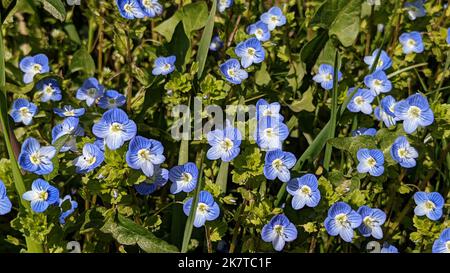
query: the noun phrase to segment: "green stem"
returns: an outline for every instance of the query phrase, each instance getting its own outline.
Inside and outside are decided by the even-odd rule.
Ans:
[[[226,162],[222,161],[220,167],[216,180],[216,184],[220,187],[221,191],[221,193],[224,193],[225,195],[227,188],[227,184],[228,172],[229,162]]]

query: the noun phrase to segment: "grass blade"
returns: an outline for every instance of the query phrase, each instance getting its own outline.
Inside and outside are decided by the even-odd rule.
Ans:
[[[197,74],[197,78],[200,79],[202,76],[209,51],[209,47],[211,42],[214,26],[214,22],[216,10],[217,1],[211,1],[213,2],[208,19],[208,20],[204,29],[201,40],[200,39],[199,47],[196,59],[199,65],[199,66]]]
[[[227,187],[228,172],[229,162],[226,162],[222,161],[220,166],[218,174],[216,179],[216,183],[220,188],[222,193],[226,193]]]

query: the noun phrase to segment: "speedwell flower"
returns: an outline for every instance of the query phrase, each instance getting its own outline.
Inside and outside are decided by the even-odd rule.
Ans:
[[[233,0],[217,0],[218,2],[218,8],[219,12],[223,13],[225,10],[226,9],[230,8],[233,4]]]
[[[286,18],[283,14],[280,8],[275,6],[275,7],[270,8],[268,12],[263,13],[260,17],[261,21],[265,23],[270,31],[274,30],[277,27],[284,25],[286,22]]]
[[[288,182],[290,179],[290,173],[289,169],[290,169],[295,165],[296,161],[294,154],[280,150],[267,151],[265,158],[264,171],[265,177],[270,180],[274,180],[277,178],[283,182]]]
[[[218,129],[208,132],[207,137],[208,142],[211,147],[207,153],[207,158],[210,160],[215,160],[220,158],[223,162],[228,162],[232,160],[239,154],[240,150],[240,146],[242,138],[241,134],[238,129],[230,126],[227,126],[224,130]]]
[[[104,160],[105,159],[104,154],[97,146],[97,145],[90,143],[86,143],[83,148],[83,153],[73,161],[73,162],[76,167],[76,172],[79,173],[86,173],[90,172],[96,168],[101,165],[101,164]]]
[[[193,163],[189,162],[185,164],[173,167],[169,172],[169,180],[173,183],[171,186],[170,191],[172,194],[176,194],[182,191],[185,192],[190,192],[194,190],[197,183],[198,175],[198,171],[199,173],[197,166]]]
[[[156,16],[161,15],[163,11],[163,6],[157,1],[159,0],[139,0],[139,2],[141,9],[145,16],[152,18]]]
[[[265,53],[264,49],[261,44],[261,43],[257,38],[253,37],[247,40],[240,43],[236,46],[235,51],[236,55],[241,58],[241,63],[243,68],[246,68],[253,64],[255,64],[263,62],[265,57]]]
[[[290,242],[295,240],[297,238],[298,232],[294,224],[290,222],[288,218],[284,214],[280,214],[273,217],[268,224],[267,224],[262,228],[261,235],[263,241],[272,243],[273,247],[276,251],[281,251],[284,247],[286,242]]]
[[[63,145],[60,150],[60,152],[65,152],[70,150],[75,151],[77,150],[76,143],[76,136],[84,136],[84,130],[79,124],[79,119],[75,117],[69,117],[64,119],[62,123],[56,125],[52,130],[52,145],[55,145],[55,142],[60,138],[66,135],[70,135],[67,141]]]
[[[4,215],[10,212],[12,207],[12,204],[9,198],[8,199],[6,188],[2,180],[0,180],[0,215]]]
[[[443,209],[445,201],[441,194],[437,192],[416,192],[414,195],[414,200],[417,205],[414,210],[415,215],[420,216],[426,215],[429,219],[435,221],[441,218],[443,213]]]
[[[266,100],[262,99],[259,99],[256,104],[256,120],[258,121],[262,119],[269,118],[273,118],[278,119],[283,122],[284,118],[280,113],[280,109],[281,109],[280,103],[276,102],[271,103],[269,104]]]
[[[230,59],[220,65],[220,69],[226,80],[234,84],[239,84],[244,80],[248,78],[248,74],[245,70],[241,68],[241,66],[240,62],[236,59]]]
[[[269,40],[271,36],[268,27],[264,22],[260,21],[257,22],[248,26],[247,31],[248,34],[251,35],[255,35],[255,36],[258,40],[262,42],[267,41]]]
[[[212,39],[209,49],[212,51],[216,51],[223,47],[224,43],[220,38],[219,36],[215,35]]]
[[[163,145],[159,141],[151,139],[146,138],[141,136],[135,136],[130,142],[128,150],[126,154],[126,161],[129,166],[134,169],[142,170],[144,174],[148,177],[154,176],[155,167],[161,164],[165,161],[165,156],[163,155],[164,149]]]
[[[412,168],[416,166],[416,160],[414,160],[418,157],[418,153],[416,149],[410,145],[406,137],[404,136],[399,136],[395,141],[392,146],[390,151],[391,157],[403,167],[406,168]]]
[[[70,105],[66,105],[62,108],[54,108],[54,113],[61,117],[79,117],[85,114],[85,109],[83,108],[74,108]]]
[[[384,172],[384,156],[382,151],[377,149],[369,149],[363,148],[357,151],[357,158],[359,162],[357,169],[359,173],[368,173],[373,176],[381,176]]]
[[[391,67],[392,63],[392,61],[388,55],[384,50],[382,50],[379,57],[378,62],[376,66],[375,70],[386,70]],[[378,54],[379,50],[380,49],[376,49],[371,56],[368,56],[364,57],[364,62],[369,66],[369,70],[371,68]]]
[[[380,106],[375,107],[375,116],[378,120],[383,121],[387,128],[394,126],[399,119],[396,117],[394,112],[395,106],[397,102],[396,101],[392,96],[389,95],[380,100]]]
[[[116,0],[116,4],[122,17],[129,19],[141,18],[145,17],[145,15],[138,0]]]
[[[95,103],[97,99],[103,96],[104,90],[104,86],[100,84],[96,78],[91,77],[84,81],[83,85],[77,90],[76,97],[77,99],[82,101],[85,100],[88,106],[90,106]]]
[[[364,80],[365,85],[369,88],[373,95],[373,96],[377,96],[381,93],[386,93],[391,91],[392,89],[392,84],[390,80],[388,78],[384,71],[380,70],[379,70],[365,77]]]
[[[426,15],[426,11],[424,5],[424,0],[417,0],[413,2],[408,2],[404,4],[404,6],[406,9],[410,20],[415,20],[416,18],[423,17]]]
[[[399,253],[397,248],[394,246],[387,243],[384,243],[382,249],[381,248],[380,253]]]
[[[365,128],[363,127],[356,130],[352,131],[352,136],[359,136],[363,135],[370,136],[375,136],[377,132],[378,131],[374,128]]]
[[[441,234],[439,238],[435,240],[434,244],[433,242],[432,253],[450,253],[450,228],[446,228]]]
[[[126,97],[122,94],[118,92],[115,90],[107,90],[104,94],[99,100],[98,102],[98,106],[103,109],[110,109],[119,107],[123,106],[126,102]]]
[[[283,141],[288,137],[289,133],[289,129],[285,124],[281,122],[279,118],[269,117],[261,118],[257,123],[257,128],[255,137],[257,144],[262,150],[267,151],[281,149]]]
[[[93,126],[92,131],[94,135],[105,140],[106,145],[109,149],[114,150],[119,148],[127,141],[131,139],[135,136],[137,131],[137,127],[134,121],[128,118],[127,114],[122,110],[118,108],[114,108],[109,110],[105,112],[99,122],[95,123]]]
[[[367,206],[361,206],[357,212],[361,215],[362,219],[362,223],[358,228],[360,232],[364,237],[368,237],[372,236],[377,239],[383,239],[383,232],[381,227],[386,220],[386,214],[382,210],[375,208],[373,209]]]
[[[51,185],[46,181],[42,179],[38,178],[32,183],[32,187],[31,191],[25,192],[22,197],[24,200],[31,201],[31,209],[37,213],[41,213],[45,211],[49,206],[54,204],[58,204],[59,200],[59,190]]]
[[[328,64],[321,64],[319,67],[318,73],[313,77],[313,80],[318,83],[320,83],[321,87],[325,89],[326,90],[331,90],[333,87],[334,70],[333,66],[332,66]],[[338,81],[342,81],[342,74],[339,70],[338,73]]]
[[[30,137],[25,140],[22,146],[21,151],[19,155],[19,164],[24,170],[40,175],[50,174],[53,170],[53,166],[52,159],[56,153],[56,149],[52,146],[47,146],[41,147],[39,143],[35,138]]]
[[[16,123],[21,122],[25,125],[30,125],[32,122],[33,117],[35,116],[38,111],[38,110],[37,106],[33,103],[28,101],[27,99],[19,98],[13,102],[12,108],[10,112],[10,115]]]
[[[173,72],[175,69],[176,56],[169,56],[167,57],[159,57],[155,60],[152,72],[153,75],[167,75]]]
[[[212,221],[218,218],[220,214],[220,209],[218,205],[214,200],[213,196],[207,191],[201,191],[199,194],[199,198],[195,215],[194,222],[194,226],[198,228],[203,226],[206,221]],[[185,202],[183,206],[183,210],[186,216],[189,216],[192,205],[193,199],[192,197]]]
[[[343,240],[347,242],[352,242],[354,234],[353,230],[361,225],[362,221],[362,217],[347,204],[344,202],[337,202],[332,205],[328,212],[328,215],[324,223],[326,229],[329,235],[334,236],[340,235]]]
[[[407,99],[400,101],[395,105],[394,110],[395,116],[401,120],[403,120],[403,127],[405,132],[409,134],[413,133],[419,126],[423,127],[428,126],[432,124],[434,120],[434,115],[428,103],[427,98],[417,92],[416,94],[409,96]]]
[[[317,206],[321,198],[320,192],[318,188],[318,182],[316,176],[312,174],[306,174],[299,178],[295,178],[289,181],[287,187],[287,192],[293,196],[292,203],[292,207],[296,210],[302,209],[305,205],[312,208]]]
[[[42,54],[38,54],[34,56],[29,56],[22,59],[20,62],[19,66],[22,72],[24,72],[23,80],[25,84],[31,83],[32,82],[35,75],[40,74],[46,73],[50,71],[50,68],[48,62],[48,58],[46,55]]]
[[[421,53],[424,51],[424,47],[421,34],[416,31],[412,31],[414,32],[404,33],[400,35],[399,40],[402,45],[404,54],[409,54],[413,52],[417,53]]]
[[[56,79],[50,78],[51,79],[46,79],[39,81],[36,85],[37,93],[40,98],[41,102],[46,102],[50,100],[53,101],[59,101],[62,99],[61,90],[59,86],[58,82]]]
[[[349,102],[347,106],[347,109],[351,112],[358,113],[356,112],[361,112],[365,114],[371,114],[372,112],[372,106],[371,104],[375,97],[374,96],[370,90],[366,89],[358,89]],[[350,88],[348,91],[348,95],[352,95],[350,94],[353,93],[354,88]]]
[[[65,223],[65,219],[73,213],[78,206],[78,203],[72,199],[70,195],[66,195],[65,197],[61,199],[60,197],[59,202],[59,206],[61,209],[61,213],[59,217],[59,221],[61,225],[64,225]],[[62,209],[67,205],[62,205],[68,202],[70,206],[67,210]]]
[[[153,176],[147,179],[143,182],[134,186],[135,190],[141,195],[147,195],[151,194],[157,190],[162,187],[167,183],[169,176],[169,171],[166,169],[158,167],[156,167]]]

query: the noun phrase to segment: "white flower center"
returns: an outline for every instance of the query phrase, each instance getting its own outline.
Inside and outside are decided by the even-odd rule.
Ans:
[[[329,81],[333,80],[333,75],[331,73],[327,73],[326,75],[325,73],[323,77],[325,81]]]
[[[91,88],[87,90],[87,92],[88,96],[93,97],[96,95],[97,91],[97,89],[95,88]]]
[[[33,67],[33,71],[36,73],[40,73],[42,69],[42,66],[39,64],[34,64]]]
[[[228,75],[231,77],[235,77],[236,75],[235,69],[233,68],[231,68],[227,70]]]
[[[249,47],[247,50],[247,54],[250,56],[254,56],[256,52],[257,51],[253,48]]]
[[[412,39],[408,39],[406,44],[407,44],[408,47],[412,47],[416,46],[416,41],[415,41]]]
[[[364,224],[369,227],[371,227],[375,226],[375,222],[374,219],[369,216],[366,216],[363,220]]]
[[[273,14],[270,18],[270,21],[273,23],[277,23],[278,21],[278,17],[274,15]]]
[[[38,199],[42,200],[43,201],[47,200],[48,198],[48,192],[46,191],[42,191],[38,193]]]
[[[335,220],[339,225],[343,226],[347,226],[348,224],[348,216],[346,215],[347,214],[341,213],[335,216]]]
[[[282,169],[284,165],[283,161],[279,158],[277,159],[275,159],[272,163],[273,168],[274,168],[279,171],[280,170]]]
[[[118,133],[123,131],[123,125],[119,123],[114,122],[114,123],[111,124],[110,128],[110,132],[113,133]]]
[[[169,71],[171,67],[171,65],[169,64],[164,64],[163,69],[165,71]]]
[[[66,116],[71,116],[71,117],[75,116],[75,114],[74,110],[67,110],[69,111],[65,111],[64,114]]]
[[[143,4],[145,7],[151,9],[149,8],[153,8],[154,5],[153,4],[151,0],[144,0],[143,3]]]
[[[356,104],[360,106],[364,104],[365,102],[364,98],[362,96],[358,96],[354,98],[355,105]]]
[[[416,119],[420,117],[421,113],[421,109],[419,107],[415,106],[411,106],[408,111],[408,116],[412,119]]]
[[[39,152],[35,152],[31,154],[29,158],[32,164],[33,163],[35,165],[39,165],[41,162],[41,156]]]
[[[272,138],[270,137],[275,137],[277,135],[273,128],[268,128],[264,130],[264,133],[267,137]]]
[[[186,172],[184,172],[182,173],[182,177],[181,179],[183,183],[187,184],[191,182],[193,178],[191,174]]]
[[[400,148],[398,151],[398,156],[402,158],[406,158],[409,157],[409,153],[407,149],[405,148]]]
[[[425,208],[428,210],[434,210],[436,207],[434,203],[431,201],[429,200],[425,202]]]
[[[87,155],[89,156],[85,156],[84,158],[86,162],[88,165],[89,166],[93,165],[96,161],[96,157],[95,156]]]
[[[258,28],[258,30],[257,28],[255,32],[256,36],[261,37],[263,34],[264,33],[262,29]]]
[[[272,116],[273,115],[272,111],[268,108],[263,111],[263,116]]]
[[[382,80],[377,79],[376,78],[373,82],[374,87],[376,88],[380,88],[382,86],[383,82]]]
[[[225,138],[224,140],[220,142],[220,145],[223,150],[227,152],[233,148],[234,144],[232,140],[228,138]]]
[[[207,204],[199,202],[201,203],[198,204],[198,208],[197,211],[202,214],[204,214],[208,212],[209,210],[209,206]]]
[[[137,154],[139,159],[148,160],[150,159],[150,155],[151,155],[149,150],[145,149],[140,149]]]
[[[306,185],[303,185],[300,189],[301,193],[303,193],[305,195],[311,195],[312,191],[310,187]]]
[[[371,157],[367,159],[367,165],[372,168],[372,167],[376,166],[377,162],[376,161],[373,157]]]
[[[22,117],[23,116],[29,116],[31,114],[29,108],[27,107],[21,107],[19,110],[19,111]]]
[[[127,3],[127,4],[124,5],[124,10],[129,13],[132,13],[133,11],[133,7],[132,5]]]
[[[43,91],[49,95],[53,94],[54,90],[52,86],[51,85],[50,83],[49,85],[47,85],[45,86]]]
[[[383,66],[384,62],[380,59],[378,61],[377,68],[379,68]]]
[[[446,246],[447,252],[450,252],[450,240],[446,242]]]
[[[274,230],[278,236],[283,236],[284,232],[284,227],[281,225],[275,225],[274,228]]]

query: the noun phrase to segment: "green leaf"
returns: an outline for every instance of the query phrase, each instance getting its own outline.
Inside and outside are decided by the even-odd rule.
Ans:
[[[330,36],[335,35],[343,45],[347,47],[353,44],[359,32],[361,7],[362,5],[362,0],[328,0],[320,6],[320,7],[317,11],[315,16],[311,22],[311,25],[319,26],[328,29]]]
[[[64,27],[64,29],[67,33],[69,37],[69,39],[79,45],[81,45],[81,41],[76,28],[74,24],[72,23],[68,24],[67,23]]]
[[[167,45],[168,51],[173,53],[176,57],[176,65],[177,67],[181,67],[188,63],[190,59],[191,46],[191,42],[189,38],[186,34],[183,29],[183,25],[180,23],[176,26],[175,32],[174,39]]]
[[[306,64],[306,71],[311,71],[311,70],[319,56],[326,43],[328,40],[328,32],[323,30],[318,33],[316,37],[303,46],[300,52],[300,56],[302,61]]]
[[[178,13],[175,13],[172,17],[166,20],[157,26],[154,30],[160,34],[169,42],[171,41],[176,27],[181,20],[181,19],[178,15]]]
[[[73,54],[73,57],[71,63],[69,67],[69,71],[72,73],[79,71],[84,71],[87,75],[91,76],[94,74],[95,70],[95,63],[93,59],[86,49],[84,47],[82,48],[81,48]]]
[[[117,242],[124,245],[133,245],[137,244],[141,249],[148,253],[172,253],[179,252],[176,247],[157,237],[151,232],[127,218],[119,214],[116,221],[111,217],[107,220],[103,227],[100,230],[105,233],[110,233]]]
[[[180,17],[183,22],[184,29],[187,35],[190,36],[191,32],[202,28],[205,26],[208,20],[208,9],[207,4],[203,1],[197,2],[186,5],[178,12]],[[215,13],[215,8],[214,11]]]
[[[267,66],[265,62],[263,63],[262,64],[260,70],[258,70],[255,74],[255,83],[260,86],[264,85],[268,85],[266,84],[270,83],[271,79],[270,75],[267,70]]]
[[[302,98],[299,100],[294,101],[289,107],[293,112],[299,112],[304,111],[311,112],[315,110],[315,107],[313,103],[313,94],[311,89],[308,89],[304,94],[303,92]]]
[[[229,162],[226,162],[222,161],[220,166],[218,174],[216,180],[216,184],[219,186],[222,193],[226,193],[227,188],[228,172]]]
[[[378,147],[377,146],[375,138],[371,136],[367,136],[363,135],[362,136],[348,137],[340,137],[331,139],[327,142],[335,148],[341,150],[350,152],[353,156],[356,156],[357,151],[362,148],[374,149]]]
[[[42,2],[44,9],[48,12],[54,17],[59,20],[63,22],[65,20],[66,16],[66,12],[65,7],[62,1],[60,0],[39,0]]]
[[[197,73],[197,77],[199,80],[202,76],[206,61],[209,52],[209,48],[212,38],[213,31],[214,27],[214,21],[216,10],[217,1],[213,1],[212,7],[207,21],[206,26],[203,32],[202,37],[200,41],[198,50],[197,55],[197,61],[199,65],[199,67]]]

